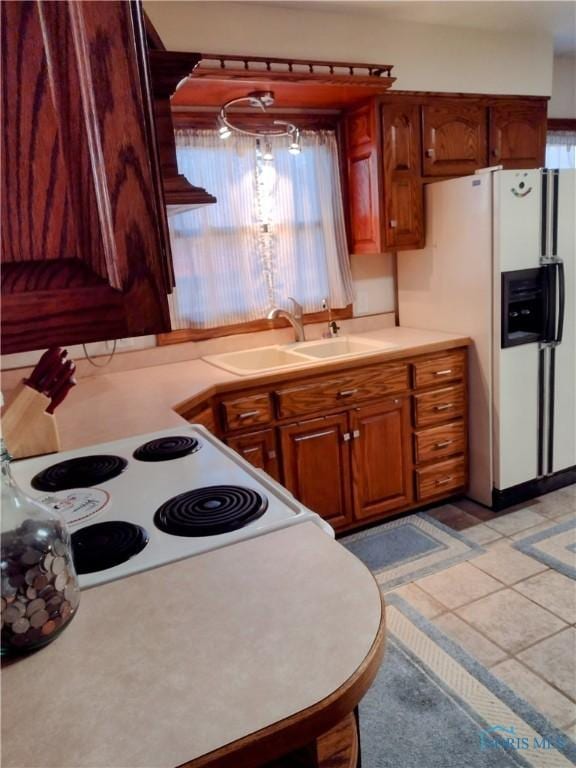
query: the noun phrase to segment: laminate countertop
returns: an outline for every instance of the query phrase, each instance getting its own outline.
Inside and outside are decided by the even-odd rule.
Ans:
[[[313,523],[308,522],[84,591],[78,613],[67,629],[51,645],[2,669],[2,765],[6,768],[174,768],[273,726],[347,696],[347,687],[373,653],[376,673],[382,647],[382,604],[378,587],[367,567]]]
[[[198,359],[97,376],[82,378],[56,413],[62,448],[67,450],[177,426],[184,421],[172,408],[185,401],[201,400],[223,389],[262,384],[283,375],[296,374],[304,376],[341,368],[345,365],[356,366],[388,361],[411,355],[431,353],[469,344],[469,338],[453,334],[407,328],[393,327],[354,335],[385,341],[395,345],[394,349],[370,356],[313,364],[305,368],[277,371],[272,374],[249,376],[238,376]]]

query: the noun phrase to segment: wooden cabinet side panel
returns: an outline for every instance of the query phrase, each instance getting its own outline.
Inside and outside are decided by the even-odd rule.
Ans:
[[[361,107],[348,114],[345,120],[346,152],[347,156],[350,242],[349,246],[352,253],[379,253],[382,249],[381,226],[381,204],[379,170],[378,131],[376,123],[376,108],[373,103]]]
[[[2,194],[11,204],[3,206],[3,295],[9,299],[4,308],[2,329],[4,352],[21,351],[43,346],[159,332],[170,328],[166,294],[164,260],[167,254],[157,221],[164,213],[159,206],[158,184],[150,159],[152,133],[146,106],[150,98],[145,78],[145,51],[138,26],[139,5],[119,2],[8,3],[2,5],[3,42],[2,63],[5,76],[2,85],[5,124],[2,139]],[[101,301],[91,301],[89,323],[84,316],[76,326],[75,296],[84,287]]]

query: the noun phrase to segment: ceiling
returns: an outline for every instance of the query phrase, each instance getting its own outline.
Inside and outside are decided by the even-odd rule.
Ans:
[[[370,15],[375,17],[420,23],[493,30],[509,30],[536,29],[544,30],[553,36],[555,54],[576,54],[576,0],[497,0],[290,0],[267,0],[278,6],[306,11],[324,11]]]

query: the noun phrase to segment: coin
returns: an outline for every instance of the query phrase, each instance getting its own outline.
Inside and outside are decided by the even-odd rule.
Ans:
[[[72,611],[70,603],[65,601],[62,604],[59,611],[60,615],[64,621],[69,617]]]
[[[47,610],[52,611],[56,609],[60,606],[63,601],[62,595],[56,594],[47,601],[46,606]]]
[[[31,616],[39,610],[43,610],[46,606],[44,599],[38,598],[28,603],[26,610],[26,615]]]
[[[7,624],[11,624],[21,618],[25,615],[25,608],[19,603],[15,602],[7,607],[4,613],[4,618]]]
[[[57,575],[54,582],[55,589],[59,592],[63,591],[68,581],[68,575],[67,571],[63,571]]]
[[[36,578],[41,574],[40,570],[38,566],[34,566],[26,571],[24,577],[25,581],[27,585],[32,586]]]
[[[4,611],[7,606],[7,604],[4,598],[0,598],[0,610],[3,611]]]
[[[30,623],[33,628],[40,628],[47,622],[48,622],[50,617],[48,612],[45,610],[40,610],[32,614],[30,618]]]
[[[66,567],[66,562],[64,558],[60,556],[56,557],[52,563],[51,568],[52,573],[56,575],[60,574]]]
[[[48,572],[51,570],[51,566],[54,559],[54,557],[52,554],[48,553],[43,559],[41,563],[40,562],[40,567],[44,572]]]
[[[30,626],[30,621],[26,618],[20,618],[12,624],[12,631],[16,634],[21,634],[27,631]]]
[[[44,624],[41,629],[41,631],[42,635],[46,636],[51,634],[55,631],[56,627],[56,624],[54,620],[50,620]]]
[[[39,551],[30,547],[23,553],[20,559],[23,564],[28,565],[33,565],[39,562],[42,556]]]
[[[61,556],[65,555],[67,552],[67,547],[65,543],[60,539],[55,539],[53,543],[53,548],[56,555]]]
[[[37,590],[33,587],[29,586],[26,591],[26,597],[31,600],[37,599],[38,595]]]

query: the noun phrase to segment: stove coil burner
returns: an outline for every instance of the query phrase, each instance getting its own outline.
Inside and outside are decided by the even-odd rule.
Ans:
[[[77,488],[88,487],[105,482],[121,474],[127,466],[127,460],[121,457],[112,455],[91,455],[67,460],[53,465],[40,472],[32,479],[31,484],[36,490],[45,491],[57,491]]]
[[[157,438],[143,444],[134,451],[133,456],[136,460],[154,462],[176,459],[195,452],[201,447],[197,439],[188,436],[176,435]]]
[[[268,500],[252,489],[243,487],[222,485],[204,487],[180,494],[166,501],[155,513],[154,522],[157,527],[166,533],[179,536],[198,537],[222,534],[239,529],[262,516],[268,507]]]
[[[86,574],[104,570],[122,564],[143,550],[149,539],[147,531],[138,525],[123,521],[107,521],[87,526],[73,533],[71,537],[74,564],[78,574]]]

